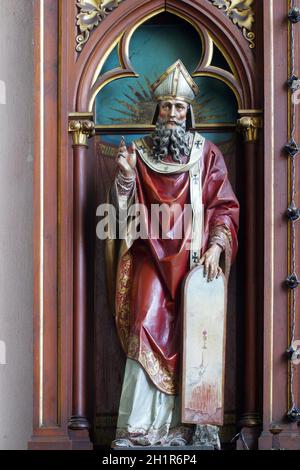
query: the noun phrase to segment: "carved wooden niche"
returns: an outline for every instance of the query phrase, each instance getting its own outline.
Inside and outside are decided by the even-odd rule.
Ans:
[[[241,142],[237,133],[237,122],[239,110],[253,108],[254,94],[251,84],[244,79],[245,73],[251,76],[251,70],[241,66],[241,56],[240,51],[233,55],[217,27],[211,23],[201,10],[204,4],[211,9],[207,2],[199,2],[197,13],[180,2],[169,2],[167,9],[157,6],[129,23],[99,58],[89,92],[88,111],[93,113],[96,135],[93,141],[93,157],[95,161],[96,188],[95,199],[97,207],[106,200],[106,194],[116,171],[114,159],[122,134],[129,146],[133,139],[153,131],[152,120],[154,109],[153,99],[149,85],[171,64],[180,58],[194,77],[200,89],[200,93],[193,106],[196,119],[196,129],[219,146],[224,154],[232,185],[240,200],[244,202],[243,182],[237,179],[237,174],[241,173]],[[104,265],[104,242],[96,240],[95,250],[94,307],[95,335],[95,425],[95,444],[109,444],[114,437],[125,362],[125,358],[118,341],[113,318],[107,301]],[[229,289],[228,326],[225,397],[226,402],[225,423],[220,435],[226,444],[235,433],[238,418],[237,405],[239,398],[237,391],[237,359],[242,344],[237,344],[237,336],[240,326],[237,321],[243,291],[242,276],[237,276],[238,261],[232,271]],[[247,57],[251,61],[251,50],[254,46],[254,35],[251,31],[253,17],[248,10],[247,23],[244,18],[243,36],[248,39],[248,44],[237,28],[235,32],[243,42]],[[244,258],[242,245],[239,257]],[[83,47],[89,48],[89,39]],[[105,21],[98,27],[105,28]],[[218,9],[214,8],[214,13],[219,14]],[[228,15],[234,13],[227,10]]]
[[[228,340],[225,393],[226,417],[222,437],[225,443],[235,433],[237,418],[237,403],[248,415],[257,413],[257,403],[240,404],[236,379],[237,367],[247,368],[255,354],[254,330],[242,365],[236,363],[244,344],[237,344],[238,316],[255,318],[256,309],[249,299],[256,296],[256,277],[251,261],[256,248],[254,225],[256,201],[248,196],[253,193],[256,144],[258,121],[254,121],[261,106],[260,90],[256,90],[254,50],[255,42],[252,2],[240,13],[231,2],[200,0],[84,0],[61,2],[46,0],[36,2],[37,43],[41,44],[39,60],[46,60],[45,77],[40,69],[36,70],[36,89],[45,90],[45,99],[36,105],[44,120],[37,124],[36,154],[44,157],[36,161],[36,234],[47,233],[47,238],[36,236],[35,347],[34,428],[30,448],[67,448],[90,447],[90,440],[96,445],[109,444],[114,435],[125,360],[117,339],[112,314],[108,306],[102,241],[96,238],[96,209],[104,200],[115,171],[114,157],[122,134],[129,144],[134,137],[151,132],[153,105],[149,85],[171,64],[180,58],[198,83],[201,92],[194,105],[197,129],[221,148],[225,156],[232,184],[247,216],[242,222],[239,257],[232,272],[229,289],[228,322]],[[245,389],[258,387],[251,368],[247,378]],[[243,118],[239,125],[245,132],[245,145],[237,133],[237,118]],[[247,285],[242,274],[247,269]],[[243,239],[248,234],[246,251]],[[57,116],[57,128],[52,122]]]

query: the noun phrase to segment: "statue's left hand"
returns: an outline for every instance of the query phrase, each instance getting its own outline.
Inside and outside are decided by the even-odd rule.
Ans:
[[[207,281],[210,282],[219,277],[222,272],[222,270],[219,265],[220,256],[222,252],[222,250],[220,246],[214,243],[204,254],[201,258],[199,262],[200,265],[204,265],[203,274],[205,278],[207,275]]]

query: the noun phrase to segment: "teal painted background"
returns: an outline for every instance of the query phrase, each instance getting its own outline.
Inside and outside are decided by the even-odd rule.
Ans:
[[[139,74],[139,78],[124,78],[113,81],[104,87],[97,95],[95,105],[96,125],[120,125],[129,126],[133,124],[149,125],[151,123],[155,107],[149,86],[171,65],[180,58],[190,73],[195,69],[200,60],[202,53],[202,46],[200,37],[194,28],[185,21],[180,25],[157,25],[145,24],[137,29],[131,38],[129,50],[130,59],[135,72]],[[200,92],[193,105],[197,124],[228,122],[235,122],[237,106],[235,96],[226,84],[216,79],[207,77],[196,77],[195,81],[199,87]],[[101,71],[101,75],[108,71],[120,66],[116,47],[108,57]],[[213,64],[228,70],[228,65],[220,52],[215,48]]]

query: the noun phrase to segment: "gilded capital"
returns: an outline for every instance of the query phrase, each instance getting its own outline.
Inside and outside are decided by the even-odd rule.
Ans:
[[[71,132],[73,137],[73,145],[79,145],[88,146],[87,142],[89,137],[92,137],[95,133],[95,126],[93,121],[87,120],[72,120],[70,121],[69,122],[69,132]]]
[[[263,124],[263,120],[262,117],[254,116],[242,116],[237,122],[238,130],[243,133],[244,141],[247,142],[256,142],[258,139],[258,129],[262,128]]]

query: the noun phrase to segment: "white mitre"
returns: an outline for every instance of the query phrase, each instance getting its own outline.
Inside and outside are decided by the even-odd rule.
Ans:
[[[185,102],[190,103],[194,100],[199,91],[198,87],[181,61],[178,60],[166,70],[151,86],[151,88],[157,101],[172,99],[177,99]]]

